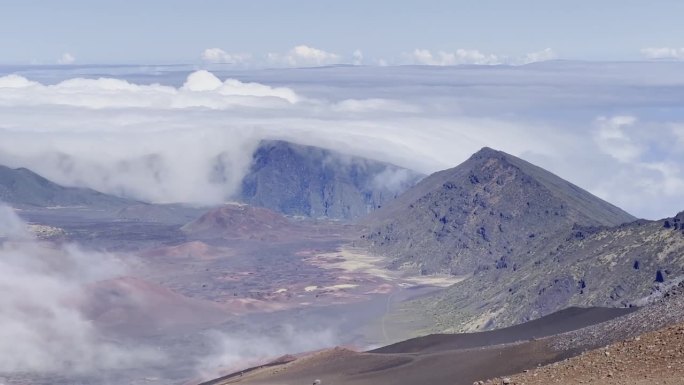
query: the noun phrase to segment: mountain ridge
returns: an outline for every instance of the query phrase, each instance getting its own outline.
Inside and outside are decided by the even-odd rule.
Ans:
[[[361,240],[372,252],[392,258],[391,266],[398,268],[415,268],[424,274],[443,272],[460,275],[483,269],[525,263],[525,254],[532,254],[552,238],[570,230],[575,226],[613,226],[636,220],[630,214],[547,171],[511,155],[485,147],[458,166],[429,175],[396,199],[365,218],[362,222],[369,228]]]
[[[106,194],[89,188],[68,187],[57,184],[26,168],[12,168],[0,165],[0,201],[15,205],[24,205],[38,207],[63,206],[82,206],[99,205],[111,208],[121,207],[139,202]]]

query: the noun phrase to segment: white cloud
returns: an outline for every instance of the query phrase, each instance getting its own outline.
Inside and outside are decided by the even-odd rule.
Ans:
[[[528,64],[538,62],[553,60],[557,58],[556,54],[551,48],[547,48],[536,52],[528,53],[517,62],[517,64]]]
[[[64,65],[73,64],[76,60],[76,59],[72,54],[68,53],[64,53],[57,59],[57,64]]]
[[[300,100],[297,94],[291,89],[282,87],[272,87],[257,83],[244,83],[235,79],[227,79],[223,82],[213,74],[205,70],[200,70],[190,74],[180,91],[207,92],[214,92],[224,96],[242,96],[262,98],[270,98],[274,97],[282,99],[294,104]],[[210,107],[212,105],[202,105]]]
[[[503,64],[518,65],[550,60],[556,58],[555,53],[549,48],[540,51],[529,53],[519,58],[512,58],[502,55],[486,54],[478,50],[459,49],[454,52],[438,51],[434,53],[426,49],[416,49],[409,54],[404,54],[404,58],[410,64],[415,64],[439,66],[468,65],[496,65]]]
[[[75,374],[98,374],[102,370],[144,367],[157,361],[162,357],[155,351],[147,348],[126,346],[114,342],[98,331],[95,325],[85,317],[79,306],[87,295],[86,285],[121,274],[123,266],[114,256],[98,253],[87,253],[72,245],[57,246],[40,242],[33,238],[24,230],[26,226],[9,207],[0,205],[0,233],[4,233],[4,239],[0,239],[0,308],[0,373],[9,374],[18,372]]]
[[[362,51],[358,49],[347,56],[341,55],[305,45],[298,45],[284,53],[269,53],[263,56],[246,53],[229,53],[220,48],[209,48],[203,51],[201,55],[203,61],[210,63],[228,63],[238,66],[255,68],[270,67],[315,67],[346,63],[354,65],[362,65],[367,62]],[[485,53],[475,49],[458,49],[454,52],[442,51],[433,52],[426,49],[416,49],[412,52],[402,54],[400,58],[384,59],[376,59],[369,61],[379,66],[387,66],[391,64],[412,64],[442,66],[463,65],[497,65],[501,64],[520,65],[556,59],[557,55],[550,47],[540,51],[528,53],[517,57]]]
[[[283,65],[293,67],[322,66],[340,63],[341,59],[340,55],[305,45],[299,45],[289,50],[286,54],[270,53],[267,56],[267,60],[270,65]]]
[[[207,48],[202,52],[201,57],[204,61],[211,63],[220,63],[240,65],[245,65],[249,64],[252,59],[252,54],[248,53],[229,53],[219,48]]]
[[[416,49],[409,55],[409,59],[416,64],[428,65],[445,66],[465,64],[490,65],[503,63],[496,55],[484,54],[477,50],[471,50],[459,49],[451,54],[451,52],[439,51],[434,54],[430,51],[425,49]]]
[[[611,117],[600,117],[596,120],[597,126],[595,133],[595,140],[600,149],[605,153],[611,156],[621,162],[628,163],[633,161],[641,156],[643,149],[638,145],[626,134],[625,130],[634,125],[637,120],[634,116],[615,116]]]
[[[293,90],[283,87],[273,87],[256,83],[244,83],[234,79],[221,80],[208,71],[201,70],[190,74],[182,87],[178,88],[156,84],[148,85],[139,85],[112,78],[100,78],[96,79],[76,78],[63,81],[54,85],[43,85],[14,74],[0,77],[0,106],[47,105],[59,105],[97,109],[106,108],[149,108],[172,109],[194,107],[200,107],[212,109],[226,109],[238,106],[260,107],[277,105],[283,103],[296,103],[301,99]]]
[[[364,57],[362,51],[361,51],[357,49],[353,52],[352,57],[353,58],[352,63],[354,65],[362,65]]]
[[[18,76],[0,77],[0,164],[27,167],[59,183],[84,186],[155,202],[175,201],[217,203],[232,195],[250,164],[252,152],[260,139],[281,139],[320,146],[393,163],[427,173],[454,166],[485,145],[521,155],[637,215],[656,218],[681,210],[681,196],[673,192],[684,177],[681,160],[683,110],[661,106],[678,106],[684,95],[684,74],[663,63],[614,64],[561,62],[512,70],[507,67],[480,68],[458,67],[348,67],[298,70],[240,71],[246,80],[235,83],[205,71],[194,72],[183,81],[173,71],[148,78],[177,86],[129,82],[118,79],[73,79],[65,81],[46,81],[47,85]],[[667,83],[669,92],[658,92]]]
[[[643,56],[648,59],[673,59],[680,60],[684,59],[684,48],[657,47],[651,47],[640,50]]]
[[[0,89],[14,89],[27,88],[36,86],[40,86],[40,84],[36,82],[31,81],[22,76],[14,74],[10,74],[2,77],[0,77]]]

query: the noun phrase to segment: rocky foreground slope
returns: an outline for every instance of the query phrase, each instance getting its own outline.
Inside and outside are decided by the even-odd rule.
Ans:
[[[493,268],[515,268],[536,259],[530,255],[544,251],[549,242],[556,243],[576,225],[587,226],[615,226],[636,219],[629,214],[549,172],[511,155],[488,148],[484,148],[459,166],[430,175],[415,186],[365,219],[369,229],[363,239],[372,251],[391,258],[393,266],[416,270],[424,274],[443,272],[460,275]]]
[[[531,370],[514,376],[487,381],[487,385],[498,385],[504,383],[516,385],[544,385],[552,383],[572,384],[641,385],[664,384],[678,385],[684,382],[684,322],[672,326],[599,349],[593,350],[579,356],[557,363]]]
[[[421,179],[422,175],[416,172],[378,161],[346,155],[332,150],[280,141],[262,141],[253,155],[253,161],[248,174],[244,177],[238,199],[243,202],[267,208],[284,214],[320,218],[345,219],[357,219],[381,207]]]
[[[553,383],[576,384],[617,384],[634,385],[669,384],[676,385],[684,383],[684,282],[664,292],[662,298],[634,313],[607,322],[554,337],[550,341],[553,351],[584,352],[568,359],[522,373],[482,382],[486,384],[496,384],[507,383],[521,385],[537,385]]]

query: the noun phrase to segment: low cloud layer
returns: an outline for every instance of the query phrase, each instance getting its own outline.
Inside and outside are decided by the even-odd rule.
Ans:
[[[621,63],[548,62],[522,66],[425,67],[340,67],[305,69],[238,70],[217,72],[189,71],[177,77],[178,72],[156,68],[111,68],[111,77],[94,78],[74,72],[24,72],[0,76],[0,163],[12,167],[27,167],[62,184],[91,187],[106,192],[154,202],[186,202],[215,204],[231,198],[251,163],[251,155],[261,139],[280,139],[319,146],[392,163],[427,174],[456,165],[485,145],[523,157],[546,168],[638,216],[658,218],[682,211],[681,188],[684,172],[680,157],[684,122],[684,73],[679,62]]]
[[[86,252],[72,245],[58,246],[37,241],[26,230],[26,226],[9,207],[0,204],[0,320],[0,374],[10,374],[18,372],[98,375],[101,370],[107,370],[140,367],[157,361],[161,358],[155,350],[138,347],[125,346],[113,342],[100,333],[94,324],[81,313],[80,306],[86,294],[84,286],[123,273],[123,265],[114,257],[106,254]]]

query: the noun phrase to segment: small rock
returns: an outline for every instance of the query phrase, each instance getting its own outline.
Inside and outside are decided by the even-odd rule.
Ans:
[[[503,378],[502,381],[502,385],[510,385],[511,383],[511,379],[509,378]]]

